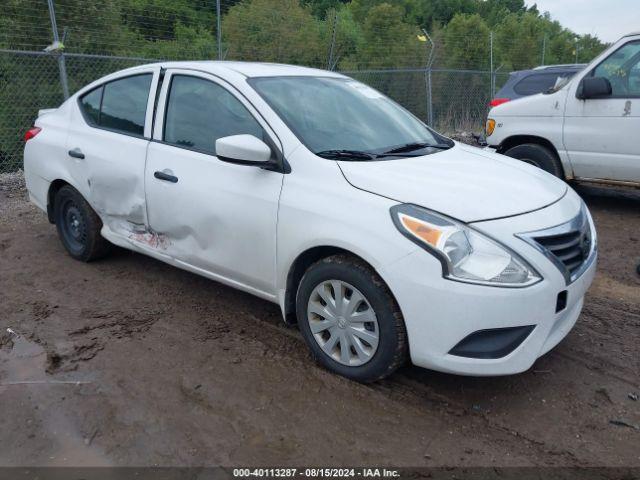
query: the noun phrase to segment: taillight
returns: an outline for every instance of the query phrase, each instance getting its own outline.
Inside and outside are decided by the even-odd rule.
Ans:
[[[35,137],[42,129],[39,127],[33,127],[28,130],[27,131],[24,136],[24,140],[25,142]]]
[[[491,107],[495,107],[508,102],[511,100],[507,98],[496,98],[492,100],[491,99],[490,105]]]

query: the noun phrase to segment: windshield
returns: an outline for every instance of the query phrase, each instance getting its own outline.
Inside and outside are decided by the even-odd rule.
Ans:
[[[287,125],[310,150],[327,158],[367,160],[388,156],[413,156],[406,152],[434,153],[424,151],[431,147],[438,149],[450,148],[453,143],[432,131],[406,110],[379,92],[361,83],[345,78],[315,77],[264,77],[252,79],[250,84],[270,105]]]

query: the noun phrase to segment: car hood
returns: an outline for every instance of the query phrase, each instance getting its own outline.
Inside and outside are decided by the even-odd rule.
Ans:
[[[402,203],[410,203],[436,211],[465,222],[473,222],[517,215],[540,209],[554,203],[564,196],[568,187],[564,182],[541,170],[520,161],[472,147],[456,143],[454,147],[447,150],[419,157],[376,161],[359,162],[339,161],[339,165],[347,181],[356,188],[386,197]]]

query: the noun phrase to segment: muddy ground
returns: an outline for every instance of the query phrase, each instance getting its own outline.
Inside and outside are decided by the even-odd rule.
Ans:
[[[599,233],[601,254],[598,274],[576,328],[556,349],[539,360],[528,373],[503,378],[462,378],[407,366],[387,381],[366,387],[328,373],[313,364],[297,330],[283,327],[277,306],[143,256],[120,250],[104,261],[83,265],[66,255],[45,215],[27,203],[19,180],[2,177],[0,193],[0,465],[363,465],[432,466],[451,465],[640,466],[640,278],[634,271],[640,259],[640,193],[588,188],[579,189],[593,211]]]

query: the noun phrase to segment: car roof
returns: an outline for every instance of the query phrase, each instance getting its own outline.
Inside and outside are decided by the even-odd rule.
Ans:
[[[238,73],[248,78],[259,77],[294,76],[318,76],[342,78],[345,76],[337,73],[324,70],[298,66],[274,63],[256,62],[222,61],[172,61],[170,62],[160,62],[150,65],[160,65],[164,68],[172,68],[193,69],[215,74],[220,74],[232,72]],[[144,68],[148,68],[150,64],[131,68],[127,70],[131,71]]]
[[[549,65],[539,66],[531,69],[535,71],[544,70],[552,70],[556,69],[569,70],[579,70],[584,68],[589,64],[583,63],[578,64],[565,64]]]

